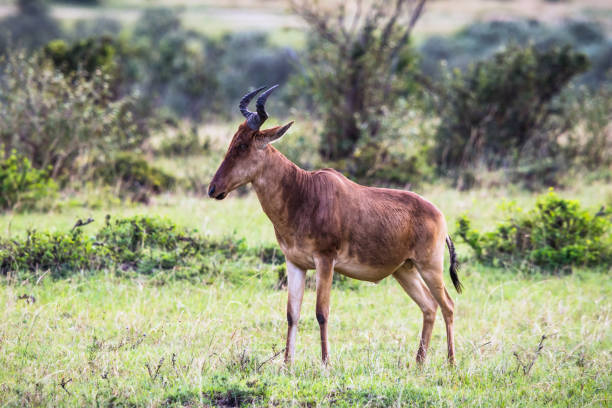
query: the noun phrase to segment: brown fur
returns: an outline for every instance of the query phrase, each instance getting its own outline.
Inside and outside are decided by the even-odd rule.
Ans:
[[[223,162],[211,182],[211,196],[222,199],[230,191],[248,182],[252,183],[264,211],[273,223],[278,241],[292,270],[301,271],[317,269],[317,306],[316,315],[320,325],[323,362],[327,360],[327,318],[329,311],[329,293],[334,270],[353,278],[377,282],[392,274],[423,311],[424,321],[422,337],[416,361],[422,362],[425,358],[437,305],[441,305],[447,329],[449,360],[454,361],[453,331],[453,303],[444,287],[442,272],[444,246],[447,239],[447,229],[443,215],[433,204],[413,192],[362,186],[349,180],[334,169],[326,169],[310,172],[300,169],[269,144],[285,132],[290,125],[254,132],[243,123],[234,137]],[[299,319],[299,308],[288,304],[288,335],[286,359],[290,361],[294,346],[292,330]],[[289,274],[290,295],[289,303],[296,298],[301,303],[304,273]]]

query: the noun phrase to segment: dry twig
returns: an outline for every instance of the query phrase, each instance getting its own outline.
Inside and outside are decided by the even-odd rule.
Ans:
[[[541,339],[535,352],[533,356],[529,362],[524,363],[516,351],[512,353],[518,361],[519,366],[517,366],[517,371],[520,365],[522,369],[524,375],[529,375],[529,374],[539,355],[540,355],[543,348],[543,342],[547,337],[546,335],[542,335]]]
[[[156,367],[154,373],[153,372],[153,371],[148,363],[145,363],[145,365],[148,371],[150,377],[154,382],[158,376],[160,369],[165,359],[166,358],[162,357]]]
[[[65,392],[69,395],[72,395],[70,391],[68,391],[66,387],[72,380],[72,378],[67,379],[67,381],[63,376],[60,383],[60,385]]]

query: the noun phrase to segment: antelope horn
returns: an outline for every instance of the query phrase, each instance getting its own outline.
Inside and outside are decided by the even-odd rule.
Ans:
[[[245,95],[241,100],[239,104],[239,108],[244,117],[247,119],[247,123],[251,129],[256,130],[258,129],[260,125],[258,115],[256,113],[249,111],[247,107],[253,97],[266,87],[262,87],[255,90]]]
[[[257,113],[260,121],[259,125],[263,124],[263,123],[268,117],[268,116],[265,110],[265,103],[268,97],[268,96],[280,85],[276,84],[261,94],[257,100],[256,105]]]

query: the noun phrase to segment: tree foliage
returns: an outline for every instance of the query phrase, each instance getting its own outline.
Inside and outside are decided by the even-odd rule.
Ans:
[[[59,24],[50,16],[48,7],[45,0],[18,0],[16,3],[17,9],[17,13],[6,18],[0,21],[0,55],[7,53],[11,48],[18,47],[31,50],[46,44],[49,40],[57,38],[61,35],[61,30]]]
[[[34,167],[41,169],[51,168],[51,175],[54,179],[73,177],[88,178],[85,172],[94,160],[111,156],[114,152],[138,148],[148,136],[146,128],[135,120],[131,112],[132,106],[129,98],[111,99],[108,77],[99,71],[90,74],[80,70],[66,76],[46,61],[36,56],[27,57],[22,53],[13,53],[6,57],[0,82],[0,140],[6,152],[14,150],[27,157]]]
[[[588,60],[585,55],[576,52],[570,47],[554,48],[543,52],[531,47],[526,48],[510,47],[492,58],[476,63],[465,72],[456,71],[451,74],[440,94],[438,108],[442,119],[436,134],[437,144],[435,155],[436,162],[443,170],[473,165],[483,162],[490,168],[516,164],[520,156],[541,157],[554,157],[559,147],[559,136],[572,126],[566,113],[556,99],[571,79],[588,68]]]
[[[413,59],[408,50],[410,35],[423,9],[425,1],[398,0],[393,3],[383,0],[366,3],[360,0],[344,4],[325,4],[314,2],[293,0],[292,9],[303,18],[310,27],[305,86],[314,96],[314,104],[323,116],[323,131],[320,152],[325,159],[337,159],[349,156],[365,132],[369,137],[376,138],[380,130],[380,115],[385,107],[391,108],[399,94],[406,91],[405,87],[408,82],[404,77],[413,68]]]

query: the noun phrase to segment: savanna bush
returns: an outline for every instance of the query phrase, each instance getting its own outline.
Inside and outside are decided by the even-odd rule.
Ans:
[[[85,269],[97,269],[107,265],[108,261],[106,248],[98,244],[93,238],[86,235],[79,229],[75,229],[69,233],[59,232],[42,232],[30,230],[24,240],[0,240],[0,273],[4,275],[13,275],[34,272],[42,272],[49,271],[51,276],[55,278],[63,277],[80,272]]]
[[[589,88],[596,89],[608,81],[609,72],[612,67],[612,42],[608,41],[605,26],[593,20],[576,20],[568,19],[557,25],[549,25],[534,19],[527,20],[495,20],[472,23],[451,36],[434,35],[426,39],[419,48],[419,64],[424,74],[435,79],[442,78],[446,68],[466,70],[474,61],[489,58],[512,43],[525,48],[531,44],[537,49],[543,51],[556,47],[568,45],[587,56],[591,62],[589,69],[576,78],[577,82],[587,85]]]
[[[51,177],[57,180],[67,181],[71,178],[86,179],[91,178],[93,161],[110,156],[117,151],[137,149],[148,136],[146,128],[133,117],[130,97],[113,100],[109,87],[109,78],[98,69],[90,75],[82,70],[68,76],[58,70],[48,61],[38,56],[26,57],[24,53],[11,53],[5,58],[0,79],[0,141],[8,151],[14,150],[28,158],[34,167],[41,169],[50,168]]]
[[[196,232],[178,226],[167,219],[157,217],[141,216],[112,219],[107,216],[104,226],[93,234],[86,234],[84,230],[86,223],[77,223],[70,232],[42,232],[31,230],[24,239],[0,239],[0,274],[21,277],[48,272],[51,277],[60,278],[83,272],[88,272],[103,269],[109,269],[121,274],[155,275],[156,282],[162,283],[169,279],[211,280],[225,279],[233,283],[238,283],[249,277],[259,276],[260,264],[274,268],[284,259],[276,247],[267,246],[254,248],[248,247],[245,240],[228,238],[213,240],[199,236]],[[269,279],[277,278],[273,272]]]
[[[465,72],[456,71],[448,78],[444,94],[439,100],[440,115],[443,119],[436,133],[436,147],[434,154],[437,163],[443,170],[483,163],[490,168],[517,165],[518,159],[528,155],[534,158],[555,157],[560,149],[559,136],[570,127],[562,108],[555,99],[574,76],[584,71],[589,66],[586,56],[574,51],[569,47],[556,48],[546,51],[540,51],[531,46],[526,48],[511,47],[490,59],[478,62]]]
[[[0,209],[5,210],[11,210],[15,209],[20,211],[38,208],[42,206],[55,196],[57,189],[57,185],[50,177],[48,169],[37,169],[33,167],[28,159],[12,151],[5,157],[0,159]]]
[[[356,145],[353,154],[348,158],[331,162],[325,164],[341,171],[352,179],[364,184],[407,187],[417,185],[431,179],[434,173],[434,169],[428,161],[433,144],[432,135],[435,131],[435,122],[416,112],[412,100],[403,99],[396,102],[396,110],[381,109],[379,116],[378,129],[378,137],[367,136],[367,132]]]
[[[98,69],[109,75],[115,66],[114,58],[116,51],[112,38],[104,36],[102,37],[81,39],[71,44],[68,43],[64,40],[59,39],[49,42],[43,49],[43,55],[52,61],[55,67],[64,73],[64,75],[71,75],[83,70],[87,75],[92,76]]]
[[[210,141],[208,137],[201,141],[198,134],[197,126],[193,125],[189,127],[178,125],[175,126],[175,132],[166,132],[166,133],[158,148],[155,149],[155,153],[165,156],[185,156],[201,154],[208,152],[210,149]]]
[[[564,199],[551,191],[539,197],[534,208],[526,213],[512,202],[505,206],[508,214],[505,220],[499,223],[493,231],[482,233],[473,228],[467,215],[460,217],[456,222],[458,235],[474,250],[477,258],[484,263],[499,266],[524,261],[548,271],[561,271],[569,269],[573,266],[612,266],[612,224],[610,220],[611,214],[602,210],[594,215],[581,207],[579,201]]]
[[[95,162],[94,178],[99,179],[108,185],[115,185],[121,197],[128,198],[133,201],[147,203],[151,193],[156,194],[172,189],[176,183],[176,178],[153,166],[142,156],[131,152],[118,152],[105,163],[101,163]]]

